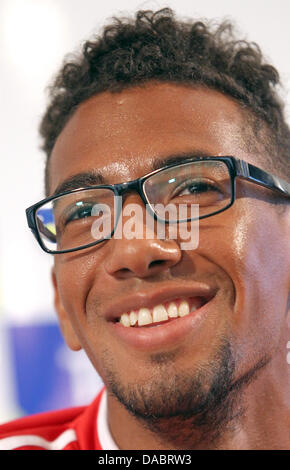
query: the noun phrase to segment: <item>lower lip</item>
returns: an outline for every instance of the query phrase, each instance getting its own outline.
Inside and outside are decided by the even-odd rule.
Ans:
[[[209,313],[213,299],[211,300],[198,309],[183,317],[179,317],[171,321],[159,324],[158,326],[130,327],[125,327],[119,322],[114,323],[110,321],[110,326],[112,333],[118,337],[123,342],[127,345],[140,350],[150,350],[159,349],[163,347],[168,347],[173,346],[182,341],[189,335],[196,334],[201,327]]]

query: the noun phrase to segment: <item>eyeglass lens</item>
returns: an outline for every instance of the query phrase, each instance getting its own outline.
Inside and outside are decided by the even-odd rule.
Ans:
[[[192,219],[191,207],[199,205],[199,216],[209,215],[225,208],[230,204],[232,196],[231,185],[231,179],[227,165],[223,162],[210,160],[183,164],[159,171],[144,180],[143,190],[148,203],[160,220],[174,222],[183,222]],[[58,251],[69,250],[82,247],[109,237],[114,229],[117,209],[117,199],[113,190],[106,188],[94,188],[73,192],[56,198],[42,205],[36,212],[36,220],[38,231],[42,241],[46,248],[52,251]]]

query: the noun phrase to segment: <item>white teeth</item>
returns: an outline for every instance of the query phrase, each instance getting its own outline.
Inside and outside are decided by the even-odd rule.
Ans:
[[[178,317],[178,310],[176,304],[173,302],[172,301],[169,305],[168,310],[168,316],[169,318],[173,318]]]
[[[141,326],[146,325],[152,323],[152,318],[150,312],[150,310],[146,308],[141,308],[138,313],[138,326]]]
[[[180,317],[182,317],[188,315],[190,311],[188,302],[186,301],[182,301],[179,306],[178,311]]]
[[[124,315],[123,313],[120,319],[121,324],[126,327],[130,327],[130,320],[129,315],[125,313]]]
[[[127,327],[142,326],[147,325],[152,323],[156,323],[166,321],[171,318],[183,317],[194,311],[201,306],[200,301],[197,299],[191,302],[191,308],[188,300],[183,300],[179,303],[180,302],[170,302],[167,308],[162,304],[155,306],[152,311],[147,308],[140,308],[139,310],[135,311],[132,310],[130,313],[125,313],[121,315],[120,322],[123,326]]]
[[[138,319],[138,315],[135,313],[137,312],[131,311],[129,317],[130,321],[130,325],[133,326],[137,323]]]
[[[153,322],[158,322],[168,320],[168,316],[167,311],[163,305],[159,305],[153,308]]]

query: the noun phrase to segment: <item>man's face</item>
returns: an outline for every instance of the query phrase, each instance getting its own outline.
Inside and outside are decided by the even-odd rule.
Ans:
[[[240,378],[261,361],[267,362],[280,348],[284,348],[287,301],[289,289],[289,251],[286,214],[281,216],[261,187],[239,180],[237,184],[237,200],[231,208],[222,213],[200,221],[198,249],[182,252],[179,240],[159,239],[153,233],[151,239],[111,239],[94,247],[77,252],[55,255],[53,275],[57,308],[63,333],[69,346],[74,349],[84,348],[107,387],[143,414],[150,405],[150,412],[166,416],[167,412],[186,408],[184,401],[198,377],[200,394],[204,397],[220,374],[230,374],[229,381]],[[80,105],[57,139],[50,161],[50,194],[62,182],[73,175],[91,170],[99,171],[109,184],[133,180],[150,172],[156,159],[183,153],[204,153],[215,156],[231,155],[266,169],[258,144],[252,152],[245,146],[244,123],[239,106],[232,100],[215,91],[185,87],[180,85],[151,83],[142,88],[134,88],[113,94],[105,92]],[[159,326],[125,327],[111,319],[142,307],[152,309],[155,305],[192,299],[199,295],[205,305],[194,313]],[[136,203],[145,208],[139,196],[133,192],[127,194],[122,204]]]

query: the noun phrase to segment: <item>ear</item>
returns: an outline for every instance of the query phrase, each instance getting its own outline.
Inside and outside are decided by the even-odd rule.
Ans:
[[[59,292],[56,274],[53,266],[51,273],[54,292],[54,303],[55,307],[58,317],[61,331],[67,345],[71,349],[75,351],[82,349],[82,347],[76,334],[73,328],[69,315],[66,311],[63,305]]]

